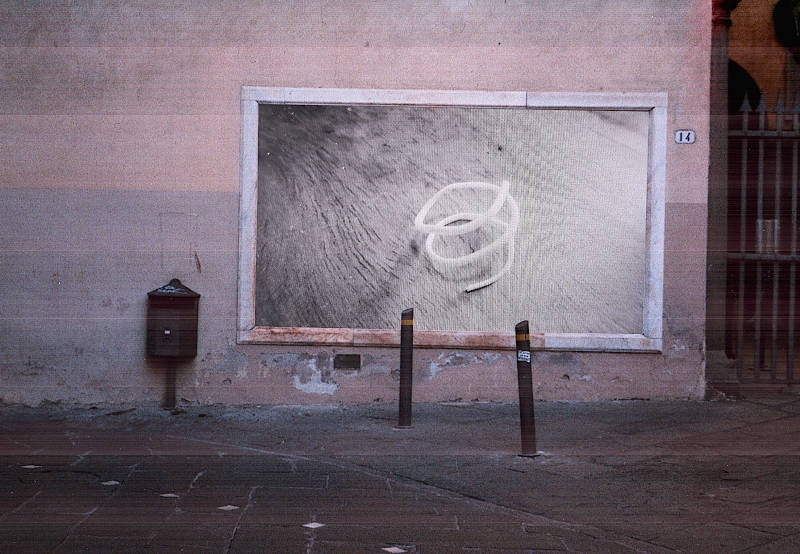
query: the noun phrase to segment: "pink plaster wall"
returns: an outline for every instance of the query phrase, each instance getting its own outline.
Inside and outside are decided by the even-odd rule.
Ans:
[[[200,356],[180,373],[180,395],[192,402],[277,403],[355,402],[394,398],[396,383],[390,372],[398,353],[391,349],[369,351],[374,366],[359,373],[328,376],[338,386],[332,393],[306,392],[294,382],[314,378],[307,362],[289,354],[331,355],[331,348],[235,346],[237,196],[239,188],[239,98],[241,85],[552,91],[668,92],[668,130],[694,128],[698,143],[685,147],[668,140],[665,276],[665,345],[664,354],[538,354],[537,391],[542,398],[565,399],[701,397],[704,391],[703,343],[710,36],[710,0],[480,3],[455,0],[437,2],[179,2],[167,10],[155,2],[3,3],[0,10],[0,187],[6,198],[0,220],[0,399],[10,402],[149,403],[160,401],[162,375],[143,355],[144,293],[177,276],[201,294]],[[515,391],[511,353],[467,352],[460,363],[444,363],[454,351],[427,351],[421,354],[418,399],[514,399]],[[181,240],[164,238],[163,221],[172,221]]]

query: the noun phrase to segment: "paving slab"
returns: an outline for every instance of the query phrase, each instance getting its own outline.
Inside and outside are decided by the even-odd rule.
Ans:
[[[518,405],[494,403],[415,404],[413,428],[397,431],[395,404],[352,406],[184,406],[173,412],[156,408],[4,407],[0,414],[0,548],[4,552],[142,551],[243,552],[608,552],[735,551],[794,552],[800,548],[800,396],[790,395],[718,402],[664,402],[536,403],[538,457],[519,457]]]

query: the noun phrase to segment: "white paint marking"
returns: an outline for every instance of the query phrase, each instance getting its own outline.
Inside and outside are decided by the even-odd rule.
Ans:
[[[28,504],[32,502],[40,495],[42,491],[38,490],[34,495],[27,499],[18,506],[9,512],[0,515],[0,522],[4,521],[9,514],[13,514],[18,512],[24,508]]]
[[[318,522],[309,522],[311,523],[304,524],[303,527],[304,527],[312,529],[316,529],[325,526],[326,525]]]
[[[253,498],[255,491],[260,487],[256,486],[252,486],[250,490],[248,497],[248,501],[243,511],[241,511],[233,530],[225,550],[225,554],[229,553],[232,547],[232,545],[240,527],[241,522],[245,514],[253,505]]]
[[[66,535],[59,544],[55,546],[52,551],[56,551],[60,549],[61,546],[67,542],[72,535],[74,531],[84,523],[91,515],[97,511],[99,507],[97,505],[87,512],[79,514],[84,516],[83,518],[71,527],[68,531]]]
[[[217,508],[220,510],[229,511],[241,509],[240,508],[239,506],[231,505],[224,505],[226,506],[221,506]]]
[[[395,546],[391,546],[393,547],[388,547],[382,548],[383,551],[394,554],[398,554],[406,552],[406,550]]]
[[[196,475],[191,482],[188,489],[190,491],[193,489],[196,483],[199,479],[204,473],[204,471],[199,471]]]
[[[170,498],[176,498],[180,497],[176,494],[174,493],[165,493],[160,495],[161,497]]]
[[[43,466],[30,464],[30,465],[21,466],[23,467],[21,468],[28,469],[34,469],[42,467]]]
[[[91,450],[80,454],[76,460],[70,464],[70,468],[82,462],[85,457],[91,453]]]
[[[103,482],[100,484],[107,486],[113,486],[118,485],[121,483],[118,481],[114,480],[110,480],[108,481]]]

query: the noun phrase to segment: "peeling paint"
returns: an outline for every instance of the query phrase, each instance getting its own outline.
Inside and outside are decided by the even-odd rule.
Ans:
[[[222,373],[233,373],[239,376],[246,375],[245,370],[246,355],[232,346],[228,345],[221,350],[207,353],[200,361],[201,365],[200,372],[210,372],[215,374]]]
[[[666,328],[668,331],[668,342],[672,343],[669,351],[674,354],[679,354],[683,357],[694,348],[693,344],[700,343],[699,349],[700,353],[704,350],[702,344],[704,339],[698,339],[698,333],[696,328],[691,325],[695,319],[694,314],[690,311],[687,315],[680,317],[672,317],[666,313],[664,319]]]
[[[383,376],[392,375],[395,369],[398,373],[398,381],[399,379],[399,370],[396,369],[399,364],[399,358],[395,355],[390,356],[384,355],[379,355],[363,354],[361,368],[358,373],[359,377],[364,378],[376,376]]]
[[[313,394],[332,394],[339,388],[332,378],[332,358],[326,351],[313,356],[306,356],[304,363],[296,367],[293,376],[293,385],[299,390]]]
[[[299,353],[262,354],[260,362],[260,374],[264,376],[274,370],[283,370],[287,376],[291,376],[293,386],[298,390],[311,394],[332,394],[339,389],[339,385],[333,380],[332,357],[327,351],[315,354]]]
[[[281,368],[286,370],[290,375],[297,366],[311,360],[312,355],[305,353],[298,354],[294,353],[288,353],[274,354],[262,353],[260,357],[260,366],[266,370],[264,374],[269,373],[269,370]]]
[[[303,392],[314,394],[325,394],[329,395],[334,393],[340,387],[335,383],[323,382],[322,377],[320,373],[315,373],[310,380],[303,382],[300,376],[296,375],[293,376],[293,384],[295,388]]]
[[[434,379],[441,370],[453,367],[457,367],[480,362],[480,358],[476,354],[457,352],[455,353],[442,353],[425,368],[420,371],[420,378],[424,381],[429,381]]]

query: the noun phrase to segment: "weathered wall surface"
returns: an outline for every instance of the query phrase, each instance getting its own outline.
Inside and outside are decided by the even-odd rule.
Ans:
[[[534,357],[538,398],[563,399],[698,397],[703,395],[703,341],[710,9],[709,0],[473,3],[455,0],[408,5],[404,2],[183,2],[167,10],[154,2],[97,3],[5,2],[0,5],[0,310],[0,400],[5,402],[158,403],[163,395],[163,367],[144,356],[146,292],[176,277],[201,294],[199,354],[178,373],[179,398],[205,403],[298,403],[388,401],[396,397],[397,350],[364,349],[360,372],[334,371],[332,356],[347,349],[235,345],[240,95],[241,85],[553,91],[668,92],[668,129],[696,128],[698,143],[687,147],[668,142],[665,275],[664,354],[537,353]],[[428,350],[416,353],[415,400],[514,399],[516,382],[512,352]]]

